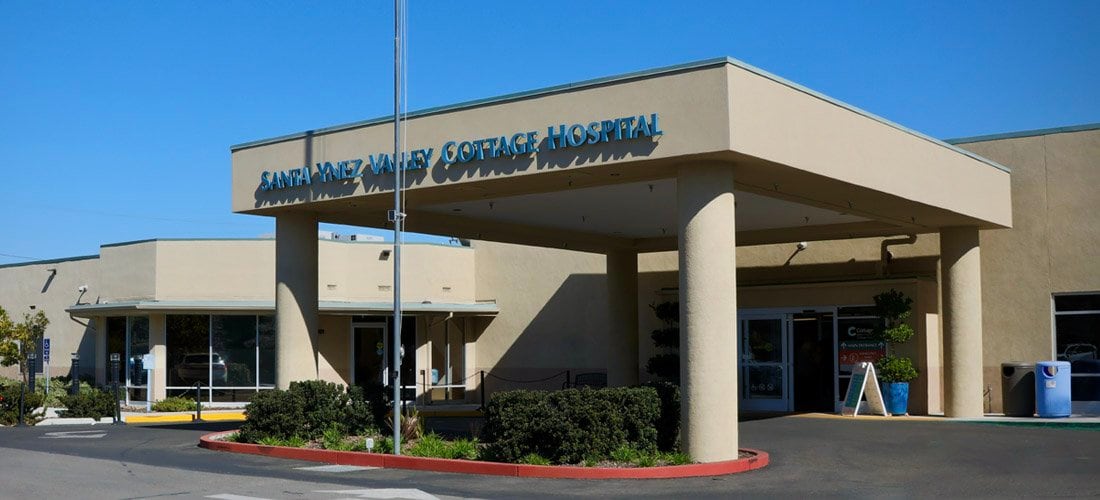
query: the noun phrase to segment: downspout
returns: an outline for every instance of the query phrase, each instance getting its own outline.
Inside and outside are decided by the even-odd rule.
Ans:
[[[878,277],[885,277],[887,267],[893,259],[892,255],[888,250],[889,246],[901,245],[903,244],[908,245],[916,244],[917,238],[916,234],[910,234],[903,238],[886,239],[881,241],[880,246],[880,259],[877,266],[877,273]]]

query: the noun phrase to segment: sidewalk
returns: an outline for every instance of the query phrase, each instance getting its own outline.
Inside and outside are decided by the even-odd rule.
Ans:
[[[803,414],[791,415],[800,418],[811,418],[865,421],[891,421],[954,422],[1016,426],[1082,428],[1100,430],[1100,416],[1075,414],[1068,417],[1051,418],[1029,417],[1008,417],[1001,414],[990,414],[977,418],[948,418],[940,414],[928,415],[904,416],[860,415],[853,417],[830,413],[807,413]]]

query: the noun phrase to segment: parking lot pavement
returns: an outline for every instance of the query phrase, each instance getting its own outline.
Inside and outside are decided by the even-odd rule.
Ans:
[[[67,435],[49,434],[58,428],[0,428],[0,469],[4,470],[5,490],[19,493],[11,496],[24,499],[44,477],[56,491],[85,491],[86,484],[104,478],[101,498],[123,498],[172,495],[188,498],[381,498],[387,495],[410,498],[606,497],[785,497],[798,496],[891,497],[1100,496],[1100,432],[1091,430],[995,426],[937,421],[841,420],[788,416],[740,423],[741,445],[769,451],[772,464],[762,470],[726,477],[673,480],[614,481],[526,479],[379,469],[316,469],[317,464],[211,451],[195,447],[199,435],[240,424],[66,427]]]

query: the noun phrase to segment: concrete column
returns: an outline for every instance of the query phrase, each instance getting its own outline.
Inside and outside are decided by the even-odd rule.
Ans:
[[[609,323],[608,334],[608,385],[612,387],[636,385],[639,381],[638,342],[638,258],[636,251],[615,250],[607,253],[607,283]]]
[[[318,248],[317,221],[314,215],[309,213],[287,213],[276,217],[276,348],[277,358],[276,387],[285,390],[292,381],[318,379],[317,347],[318,311]]]
[[[979,417],[983,415],[983,380],[981,279],[979,241],[979,233],[977,227],[953,227],[940,230],[941,275],[945,403],[944,413],[948,417]]]
[[[738,380],[735,221],[734,172],[729,164],[682,165],[677,179],[679,258],[680,338],[682,414],[681,440],[685,451],[697,462],[712,462],[733,459],[738,457]]]
[[[160,401],[166,397],[167,369],[168,365],[167,360],[166,318],[165,314],[151,314],[149,318],[149,333],[150,353],[154,356],[155,360],[152,380],[149,380],[151,401]]]

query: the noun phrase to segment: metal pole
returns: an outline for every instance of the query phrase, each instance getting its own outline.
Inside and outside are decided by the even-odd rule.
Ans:
[[[393,366],[393,431],[394,455],[401,455],[400,409],[401,397],[401,358],[400,354],[402,322],[401,307],[401,249],[403,224],[402,201],[403,175],[400,148],[401,56],[401,21],[401,0],[394,0],[394,149],[393,155],[394,175],[394,267],[393,306],[394,328],[392,352]]]

